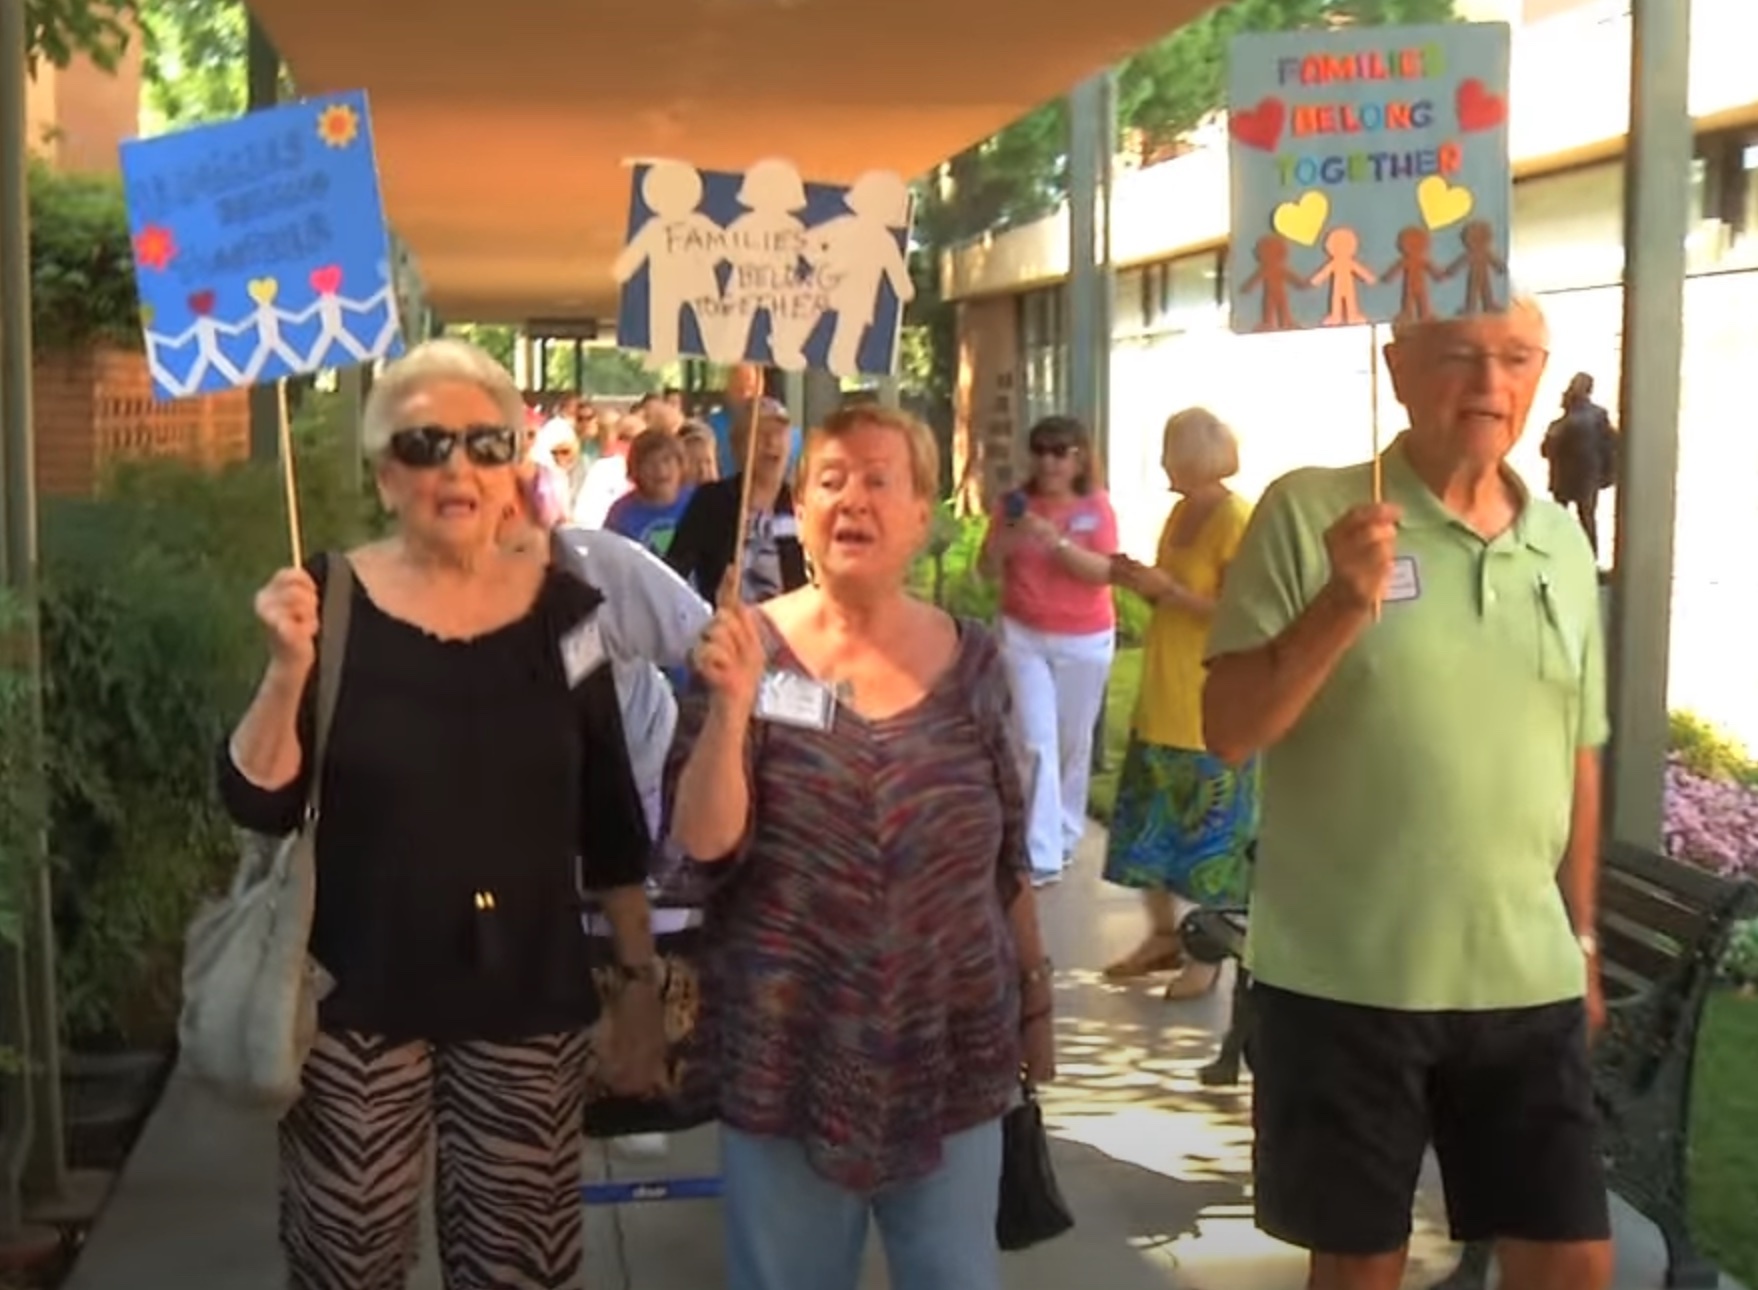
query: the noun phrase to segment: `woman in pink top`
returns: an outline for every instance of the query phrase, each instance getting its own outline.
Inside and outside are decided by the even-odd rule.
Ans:
[[[1076,418],[1054,415],[1038,422],[1029,433],[1031,474],[1022,488],[1006,495],[991,522],[980,563],[984,574],[1001,579],[1001,645],[1010,673],[1021,742],[1027,756],[1030,791],[1028,841],[1034,881],[1040,885],[1059,879],[1085,828],[1093,737],[1114,651],[1115,613],[1110,586],[1111,558],[1117,549],[1117,521],[1101,482],[1088,431]]]

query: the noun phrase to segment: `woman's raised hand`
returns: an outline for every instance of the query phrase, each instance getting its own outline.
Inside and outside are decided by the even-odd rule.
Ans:
[[[315,661],[319,617],[319,597],[315,581],[303,568],[287,568],[279,571],[255,595],[254,610],[268,637],[271,667],[302,678]]]
[[[729,568],[720,590],[719,608],[705,629],[694,650],[694,666],[712,692],[713,702],[741,718],[748,718],[755,707],[758,691],[768,661],[758,627],[756,610],[742,602],[739,594],[742,580],[737,570]]]

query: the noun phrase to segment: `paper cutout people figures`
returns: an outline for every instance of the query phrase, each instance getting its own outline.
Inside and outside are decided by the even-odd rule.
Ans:
[[[822,314],[812,300],[817,294],[810,267],[802,262],[806,246],[805,226],[798,214],[807,208],[807,196],[797,170],[787,161],[771,159],[757,162],[746,172],[737,198],[748,210],[729,225],[728,232],[738,257],[725,294],[729,320],[736,320],[742,335],[741,351],[747,351],[759,310],[769,312],[771,357],[774,364],[790,371],[805,366],[802,348]]]
[[[1494,313],[1501,309],[1494,287],[1494,275],[1506,276],[1506,265],[1495,253],[1494,229],[1488,221],[1474,220],[1466,223],[1461,232],[1464,253],[1449,265],[1444,273],[1450,280],[1462,267],[1467,270],[1462,316],[1479,312]]]
[[[910,197],[902,178],[891,172],[870,172],[855,180],[844,199],[852,214],[836,217],[812,229],[809,254],[830,309],[835,311],[835,328],[830,341],[826,366],[837,376],[856,376],[860,346],[877,313],[880,283],[888,280],[901,303],[913,298],[914,290],[908,266],[894,234],[909,227]]]
[[[236,324],[220,324],[209,313],[213,305],[212,292],[201,292],[191,297],[190,303],[196,315],[191,325],[173,337],[146,331],[145,338],[149,367],[160,382],[176,398],[196,391],[211,371],[217,371],[230,384],[242,384],[241,373],[220,349],[220,337],[239,336],[255,325],[254,317],[248,316]],[[159,360],[160,349],[178,350],[194,339],[198,357],[182,381],[176,381]]]
[[[1419,225],[1403,228],[1397,236],[1398,261],[1384,273],[1382,281],[1388,284],[1400,281],[1402,285],[1400,310],[1395,320],[1400,323],[1426,321],[1434,317],[1428,283],[1444,281],[1444,273],[1429,259],[1433,241],[1429,230]]]
[[[339,295],[342,273],[338,266],[330,265],[313,270],[310,276],[311,285],[319,294],[314,306],[320,325],[320,333],[312,349],[310,363],[317,366],[320,355],[327,357],[330,349],[338,344],[356,362],[365,362],[373,352],[348,331],[343,311],[344,306],[356,312],[364,312],[372,308],[378,297],[357,301]]]
[[[292,371],[304,370],[306,360],[287,343],[281,332],[282,323],[304,323],[317,313],[320,303],[315,301],[304,309],[290,314],[283,314],[273,306],[279,291],[279,282],[273,278],[261,278],[250,281],[246,290],[257,308],[247,319],[257,327],[259,346],[241,372],[247,382],[255,383],[271,358],[278,358]]]
[[[1241,295],[1262,288],[1262,307],[1258,331],[1288,330],[1296,326],[1289,303],[1289,291],[1305,288],[1307,281],[1287,267],[1291,248],[1285,240],[1275,234],[1266,234],[1259,238],[1254,248],[1254,256],[1259,268],[1241,286]]]
[[[643,175],[640,196],[654,215],[636,231],[612,265],[612,275],[619,284],[626,283],[645,264],[648,268],[648,354],[660,365],[677,357],[680,351],[681,310],[691,308],[708,355],[721,363],[739,359],[740,320],[724,315],[716,269],[725,235],[716,223],[697,209],[703,196],[702,178],[692,165],[667,159],[652,164]]]
[[[1328,260],[1310,280],[1310,286],[1318,287],[1328,281],[1330,285],[1330,310],[1323,323],[1327,326],[1357,324],[1367,321],[1359,306],[1358,285],[1371,285],[1377,281],[1376,275],[1357,259],[1360,238],[1352,228],[1340,227],[1332,230],[1325,236],[1324,247]]]

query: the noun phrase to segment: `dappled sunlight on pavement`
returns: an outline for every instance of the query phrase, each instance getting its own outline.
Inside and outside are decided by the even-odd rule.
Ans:
[[[1249,1081],[1228,1089],[1203,1087],[1199,1073],[1214,1056],[1231,1006],[1232,972],[1227,970],[1212,995],[1182,1003],[1163,1000],[1164,977],[1121,984],[1104,980],[1100,967],[1127,950],[1142,933],[1138,899],[1098,881],[1100,833],[1095,828],[1065,881],[1039,896],[1046,937],[1058,962],[1058,1080],[1040,1094],[1065,1192],[1088,1242],[1102,1238],[1109,1247],[1100,1258],[1095,1244],[1082,1243],[1109,1275],[1119,1241],[1136,1255],[1136,1269],[1155,1274],[1149,1284],[1192,1290],[1303,1290],[1305,1255],[1257,1231],[1250,1196],[1252,1150]],[[1407,1288],[1430,1286],[1450,1271],[1457,1257],[1430,1189],[1418,1215]],[[1020,1287],[1056,1284],[1045,1277],[1009,1279]],[[1112,1281],[1088,1276],[1094,1290],[1112,1290]]]

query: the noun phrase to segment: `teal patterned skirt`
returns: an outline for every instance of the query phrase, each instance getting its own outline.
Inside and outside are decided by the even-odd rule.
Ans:
[[[1146,743],[1131,735],[1122,763],[1103,876],[1109,882],[1130,888],[1167,890],[1188,901],[1213,906],[1243,904],[1248,887],[1247,852],[1257,833],[1260,803],[1258,762],[1236,769],[1207,753]]]

